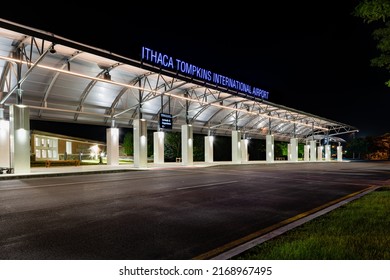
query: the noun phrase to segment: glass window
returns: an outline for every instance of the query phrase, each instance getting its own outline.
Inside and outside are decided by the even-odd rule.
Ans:
[[[72,142],[68,141],[66,143],[66,150],[67,154],[72,154]]]

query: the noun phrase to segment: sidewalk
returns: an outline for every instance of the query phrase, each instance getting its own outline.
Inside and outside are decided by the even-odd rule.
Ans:
[[[167,162],[159,164],[152,163],[148,163],[146,168],[135,167],[133,163],[116,165],[97,164],[74,166],[37,167],[31,167],[30,172],[24,173],[8,174],[6,173],[0,174],[0,180],[6,180],[26,178],[50,176],[60,176],[76,174],[86,174],[105,173],[129,171],[135,171],[155,169],[187,168],[193,168],[213,166],[224,165],[247,164],[299,164],[325,163],[325,161],[311,162],[299,161],[295,162],[287,161],[275,161],[271,163],[262,160],[260,161],[250,161],[239,163],[234,163],[231,161],[218,161],[210,163],[204,162],[195,162],[191,165],[185,165],[180,162]],[[334,163],[338,161],[330,161]]]
[[[85,174],[106,173],[115,172],[148,170],[153,169],[161,169],[180,168],[203,167],[219,165],[224,164],[231,164],[231,162],[219,162],[213,163],[197,162],[192,165],[183,165],[182,163],[170,162],[161,164],[148,163],[146,168],[135,167],[134,164],[128,164],[112,165],[100,164],[73,166],[66,166],[44,167],[31,167],[30,172],[24,173],[18,173],[8,174],[6,173],[0,174],[0,180],[5,180],[25,178],[39,177],[50,176],[59,176],[77,174]]]

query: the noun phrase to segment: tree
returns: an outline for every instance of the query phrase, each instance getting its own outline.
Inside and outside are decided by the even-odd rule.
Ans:
[[[347,152],[348,152],[347,156],[353,158],[351,159],[356,159],[356,158],[360,159],[365,157],[368,151],[368,143],[367,138],[355,138],[347,142],[346,147]]]
[[[305,144],[303,143],[298,143],[298,158],[303,158],[304,156],[304,150]]]
[[[372,35],[373,35],[374,40],[378,41],[377,47],[380,52],[380,56],[371,59],[371,65],[377,67],[384,68],[390,71],[390,22],[387,21],[390,17],[390,0],[364,0],[356,6],[354,10],[353,15],[361,18],[367,23],[378,23],[379,27],[374,30]],[[390,88],[390,78],[385,84]]]
[[[205,158],[204,151],[204,135],[194,134],[193,137],[193,160],[196,161],[204,161],[204,156]]]
[[[174,161],[175,159],[176,158],[181,156],[181,133],[172,131],[170,132],[165,133],[165,156],[168,161]]]
[[[264,139],[250,139],[249,142],[248,148],[249,160],[265,160],[266,158],[266,143]]]
[[[287,160],[288,154],[287,143],[285,142],[275,141],[274,144],[274,153],[275,157],[285,157]]]
[[[387,133],[381,136],[375,137],[374,142],[376,149],[377,150],[373,152],[377,154],[374,156],[378,159],[385,160],[390,160],[390,133]]]
[[[153,142],[154,136],[154,131],[152,131],[148,130],[147,135],[147,156],[149,157],[154,156],[154,140]]]
[[[386,22],[387,20],[390,16],[390,4],[389,0],[362,0],[356,7],[353,14],[356,16],[361,17],[365,22],[369,23],[377,21],[381,21]]]
[[[128,156],[132,156],[133,154],[133,133],[132,131],[128,131],[125,135],[124,137],[123,144],[124,153]]]

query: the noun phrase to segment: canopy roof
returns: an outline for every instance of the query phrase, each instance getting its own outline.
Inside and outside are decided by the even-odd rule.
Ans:
[[[286,141],[293,137],[303,140],[313,135],[335,135],[357,131],[354,127],[273,103],[199,80],[163,69],[147,63],[128,58],[100,49],[63,38],[50,33],[0,19],[0,108],[3,108],[3,118],[8,118],[8,107],[12,104],[22,104],[29,107],[30,119],[100,125],[111,127],[132,127],[133,119],[146,118],[149,130],[159,130],[159,113],[168,113],[173,115],[173,130],[180,130],[182,124],[192,124],[194,133],[216,135],[231,135],[231,130],[239,130],[250,138],[263,138],[271,132],[277,140]]]

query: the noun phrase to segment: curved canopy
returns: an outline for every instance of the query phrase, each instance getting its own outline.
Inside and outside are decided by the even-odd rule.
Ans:
[[[167,113],[173,115],[173,130],[180,130],[182,124],[192,124],[194,133],[217,135],[231,135],[231,130],[241,130],[247,137],[262,138],[271,132],[277,140],[289,140],[292,136],[303,140],[312,135],[334,135],[356,131],[354,127],[266,101],[260,98],[250,97],[244,94],[168,71],[144,62],[131,59],[73,41],[39,30],[0,19],[0,106],[3,110],[3,118],[7,117],[9,104],[22,104],[29,107],[30,119],[101,125],[111,127],[132,127],[133,119],[146,118],[149,130],[159,130],[159,113]]]

